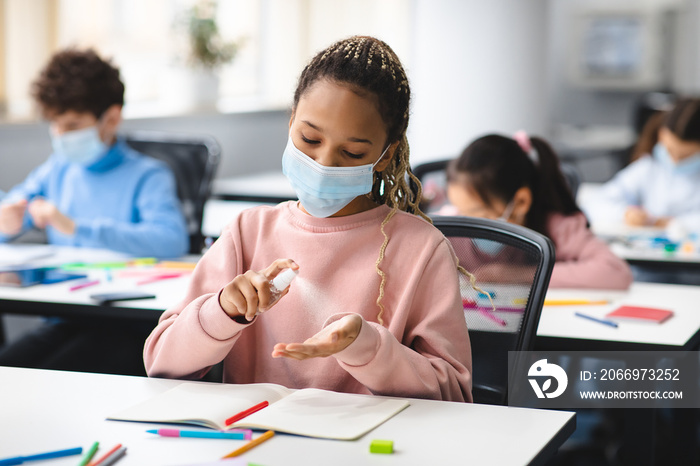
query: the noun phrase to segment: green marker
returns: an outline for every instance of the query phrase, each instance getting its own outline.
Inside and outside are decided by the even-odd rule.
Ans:
[[[95,454],[99,446],[99,442],[95,441],[93,444],[83,457],[78,465],[79,466],[85,466],[88,464]]]

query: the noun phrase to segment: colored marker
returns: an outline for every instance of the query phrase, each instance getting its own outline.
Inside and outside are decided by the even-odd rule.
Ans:
[[[93,444],[81,460],[78,466],[85,466],[88,464],[95,454],[99,446],[99,442],[95,441]]]
[[[166,268],[179,269],[192,270],[196,267],[197,263],[184,262],[162,261],[164,262],[157,263],[154,267],[161,268]]]
[[[178,278],[185,273],[179,272],[178,273],[174,273],[162,274],[151,277],[137,282],[137,285],[141,285],[148,284],[160,281],[174,278]]]
[[[238,456],[246,452],[265,441],[274,436],[274,431],[268,430],[257,438],[247,443],[241,447],[226,455],[221,458],[223,459],[230,458]]]
[[[26,456],[19,456],[0,460],[0,466],[19,465],[29,461],[33,461],[57,458],[69,456],[78,455],[82,453],[82,447],[73,448]]]
[[[578,305],[600,305],[609,304],[609,300],[597,300],[575,299],[545,299],[544,304],[546,306],[555,306]]]
[[[248,429],[235,429],[225,432],[213,431],[193,431],[173,429],[154,429],[152,430],[147,430],[147,433],[154,434],[165,437],[181,437],[202,438],[225,439],[248,440],[252,440],[252,430]]]
[[[69,288],[69,291],[75,291],[92,286],[99,284],[101,282],[98,280],[92,280],[75,285]]]
[[[507,322],[504,320],[495,315],[491,310],[480,308],[481,309],[477,309],[480,314],[498,324],[502,326],[507,326]]]
[[[264,401],[260,403],[229,418],[225,420],[225,425],[230,425],[268,406],[270,402]]]
[[[87,466],[93,466],[102,465],[112,454],[116,452],[121,448],[122,448],[122,444],[118,444],[108,451],[102,456],[96,460],[88,464],[90,465]]]
[[[487,305],[480,305],[472,301],[463,300],[463,309],[468,310],[475,310],[479,311],[481,310],[492,311],[492,307]],[[524,312],[524,307],[508,307],[496,306],[496,310],[500,312],[517,312],[521,313]]]
[[[98,464],[101,466],[109,466],[114,464],[125,455],[126,451],[126,447],[122,447],[117,450],[114,452],[101,463]]]
[[[619,327],[617,323],[612,321],[598,318],[585,314],[577,312],[574,314],[579,317],[583,318],[606,325],[616,328]]]

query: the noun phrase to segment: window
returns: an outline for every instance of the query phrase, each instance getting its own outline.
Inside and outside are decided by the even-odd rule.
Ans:
[[[46,0],[27,2],[23,0],[0,0],[0,23],[6,31],[0,38],[0,49],[4,52],[0,61],[0,102],[5,102],[4,119],[19,120],[37,118],[29,94],[29,86],[52,53],[65,47],[94,48],[103,56],[111,58],[120,69],[126,85],[126,104],[124,114],[126,118],[169,115],[200,111],[228,112],[254,109],[283,108],[289,105],[298,74],[312,55],[335,40],[355,34],[372,34],[389,42],[407,65],[410,31],[410,0],[219,0],[216,18],[223,41],[240,41],[241,45],[233,61],[217,70],[218,88],[214,77],[194,72],[187,65],[188,42],[183,16],[198,0]]]

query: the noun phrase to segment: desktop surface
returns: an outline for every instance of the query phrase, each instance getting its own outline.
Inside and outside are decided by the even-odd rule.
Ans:
[[[240,457],[245,461],[268,466],[283,465],[328,465],[388,464],[407,465],[446,464],[543,464],[575,429],[575,414],[571,412],[409,399],[411,406],[356,441],[334,441],[279,434]],[[85,450],[95,441],[100,441],[100,453],[121,442],[127,448],[127,454],[117,465],[191,465],[212,462],[242,445],[245,441],[189,438],[165,438],[147,434],[146,430],[167,426],[161,424],[106,421],[108,415],[163,392],[181,383],[175,380],[0,367],[0,378],[4,381],[0,401],[0,458],[82,446]],[[395,452],[389,455],[369,454],[369,443],[375,439],[393,440]],[[51,460],[53,466],[75,465],[78,457]]]

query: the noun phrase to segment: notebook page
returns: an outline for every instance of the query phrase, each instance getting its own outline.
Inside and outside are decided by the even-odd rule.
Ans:
[[[269,429],[277,431],[312,437],[346,440],[354,440],[365,434],[406,408],[409,404],[408,400],[382,398],[363,395],[340,393],[316,389],[303,389],[295,392],[269,407],[255,413],[238,422],[234,426]]]
[[[271,404],[276,402],[283,398],[292,391],[282,386],[274,384],[245,384],[241,385],[227,384],[183,383],[174,388],[143,402],[108,417],[109,420],[173,423],[182,423],[203,426],[221,430],[231,427],[224,426],[226,419],[263,401],[267,401]]]

